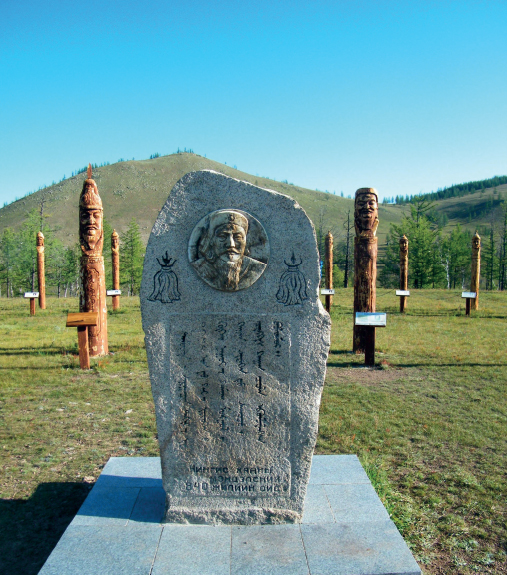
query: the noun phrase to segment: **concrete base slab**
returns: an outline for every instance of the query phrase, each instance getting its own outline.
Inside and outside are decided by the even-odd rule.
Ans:
[[[421,575],[421,570],[375,492],[357,457],[353,455],[316,456],[313,460],[302,525],[232,526],[180,525],[163,523],[165,498],[161,478],[160,458],[111,458],[81,508],[41,570],[39,575],[259,575],[271,573],[293,575]]]

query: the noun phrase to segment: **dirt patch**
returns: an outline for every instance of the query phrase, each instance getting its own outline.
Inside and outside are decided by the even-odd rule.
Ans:
[[[331,383],[345,382],[350,383],[355,383],[365,385],[377,386],[382,383],[393,382],[406,378],[407,374],[409,370],[400,368],[393,368],[388,366],[379,368],[368,368],[361,366],[349,368],[328,367],[327,372],[327,380]]]

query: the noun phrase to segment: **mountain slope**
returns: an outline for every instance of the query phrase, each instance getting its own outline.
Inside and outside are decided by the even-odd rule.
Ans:
[[[329,228],[337,237],[344,234],[343,224],[348,210],[353,214],[353,200],[288,184],[249,174],[192,153],[180,153],[148,160],[122,162],[94,169],[93,176],[97,183],[104,207],[104,217],[121,234],[134,216],[140,226],[143,239],[146,243],[154,222],[175,183],[188,172],[203,169],[210,169],[241,180],[291,196],[300,204],[314,223],[317,230],[326,233]],[[39,208],[44,197],[44,213],[48,216],[45,222],[67,246],[77,242],[78,226],[78,205],[79,197],[86,174],[82,173],[41,190],[0,209],[0,235],[6,227],[19,228],[29,211]],[[403,209],[399,206],[379,206],[380,227],[378,232],[379,242],[383,243],[390,224],[399,220]]]

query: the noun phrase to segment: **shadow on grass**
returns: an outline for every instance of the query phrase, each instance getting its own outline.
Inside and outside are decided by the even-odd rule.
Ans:
[[[0,499],[0,573],[11,574],[18,573],[26,575],[36,575],[42,567],[89,493],[90,486],[83,483],[41,483],[29,500],[16,500]]]
[[[467,362],[440,363],[428,362],[415,362],[413,363],[389,363],[390,367],[395,370],[403,368],[420,367],[452,367],[456,368],[467,367],[500,367],[507,368],[507,362],[503,363],[489,363]],[[327,361],[327,367],[344,368],[364,367],[363,362],[341,361]],[[380,367],[380,362],[378,359],[375,363],[376,367]],[[344,354],[350,352],[332,352],[338,354],[342,353]]]
[[[0,348],[0,355],[40,355],[44,356],[65,355],[70,355],[77,354],[77,351],[73,352],[72,351],[59,349],[37,348],[28,349],[22,348]]]

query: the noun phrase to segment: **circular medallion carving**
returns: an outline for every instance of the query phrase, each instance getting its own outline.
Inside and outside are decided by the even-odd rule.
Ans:
[[[255,283],[263,273],[267,265],[269,257],[269,243],[267,235],[261,223],[251,215],[241,210],[229,209],[221,209],[210,213],[198,222],[191,234],[188,247],[189,262],[203,281],[215,289],[232,292],[244,289]]]

